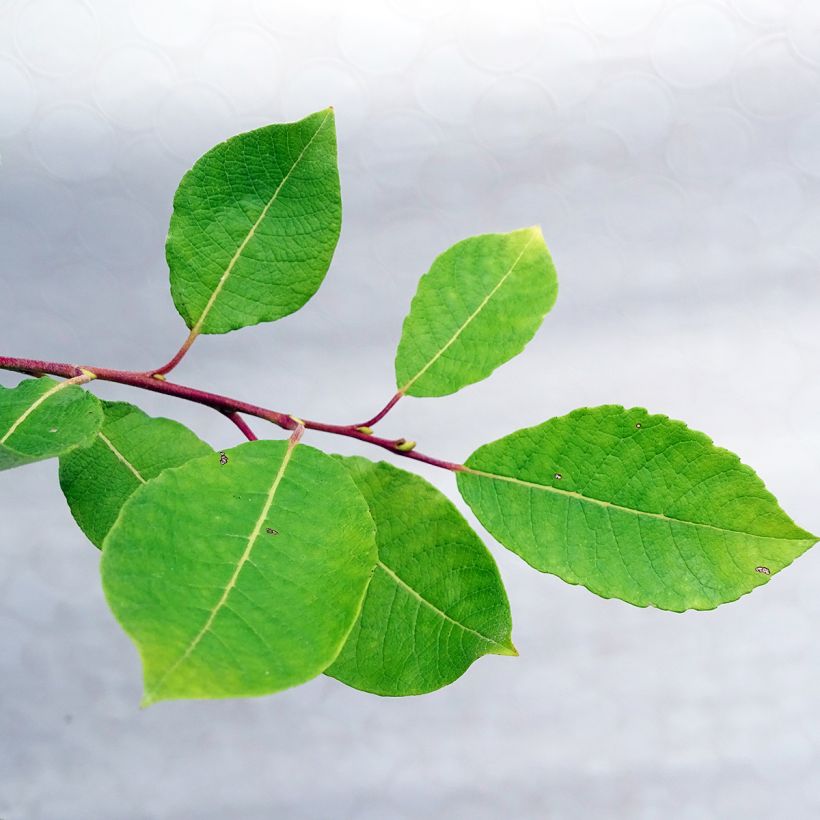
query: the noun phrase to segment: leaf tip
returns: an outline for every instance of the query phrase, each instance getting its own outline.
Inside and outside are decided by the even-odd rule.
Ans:
[[[505,643],[499,644],[497,649],[494,654],[502,655],[503,656],[518,657],[520,654],[510,638]]]

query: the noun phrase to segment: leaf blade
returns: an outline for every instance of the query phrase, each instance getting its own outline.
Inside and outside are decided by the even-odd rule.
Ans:
[[[233,137],[204,154],[182,180],[176,194],[166,248],[173,301],[193,334],[222,333],[261,322],[277,320],[301,308],[322,284],[338,240],[341,223],[341,206],[333,109],[325,109],[294,123],[272,125]]]
[[[321,673],[337,656],[358,614],[375,559],[374,528],[365,503],[346,471],[327,455],[304,445],[255,440],[225,452],[226,462],[215,454],[167,470],[132,495],[105,541],[101,566],[104,589],[113,612],[139,649],[143,661],[146,704],[173,698],[240,697],[267,694],[301,683]]]
[[[76,522],[93,544],[99,548],[126,501],[141,485],[156,477],[164,470],[214,451],[185,426],[168,419],[150,417],[135,406],[121,402],[102,402],[104,421],[94,441],[61,457],[59,475],[61,488]]]
[[[399,393],[416,396],[443,396],[486,378],[499,366],[521,352],[534,335],[557,296],[557,276],[539,228],[533,227],[505,234],[486,234],[461,241],[440,255],[422,278],[405,321],[396,355],[396,380]]]
[[[615,597],[639,606],[650,606],[677,611],[712,608],[734,600],[763,583],[810,547],[817,539],[791,522],[754,472],[731,453],[716,446],[705,436],[663,416],[651,415],[642,409],[605,406],[583,409],[512,434],[478,449],[466,462],[467,471],[456,476],[460,492],[482,522],[497,539],[536,568],[584,586],[602,597]]]
[[[14,388],[0,388],[0,470],[10,469],[40,460],[58,456],[88,442],[102,424],[102,412],[96,397],[69,381],[57,381],[48,377],[26,379]]]
[[[376,525],[378,561],[360,614],[340,655],[326,673],[349,686],[380,695],[399,696],[423,694],[445,686],[461,676],[474,661],[487,654],[517,655],[511,640],[509,604],[495,563],[484,545],[450,501],[425,480],[383,462],[375,463],[359,458],[335,456],[347,468],[367,502]]]

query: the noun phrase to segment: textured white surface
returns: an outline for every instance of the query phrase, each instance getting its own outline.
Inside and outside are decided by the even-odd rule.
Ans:
[[[583,404],[618,402],[668,413],[704,430],[755,467],[801,525],[820,531],[820,331],[820,10],[815,0],[526,0],[506,3],[403,0],[375,3],[155,0],[0,0],[0,349],[9,354],[142,368],[165,360],[185,335],[168,295],[163,243],[174,187],[196,156],[227,135],[333,104],[337,109],[345,206],[343,237],[326,284],[302,312],[277,324],[200,340],[178,372],[179,379],[320,419],[349,420],[366,416],[391,395],[393,350],[418,277],[440,250],[469,234],[541,222],[562,280],[558,304],[527,352],[486,381],[447,399],[402,401],[384,430],[417,438],[424,450],[459,460],[480,443]],[[399,701],[370,698],[323,679],[275,698],[244,702],[163,704],[140,713],[137,656],[106,610],[97,579],[97,553],[71,524],[50,462],[0,476],[0,811],[3,820],[347,818],[813,818],[820,813],[820,670],[815,637],[820,627],[820,553],[809,554],[755,594],[715,612],[680,616],[637,610],[535,572],[494,546],[511,597],[520,659],[484,658],[458,684],[431,696]],[[103,387],[100,394],[138,400],[148,411],[175,415],[220,447],[237,442],[233,430],[215,413]],[[455,493],[448,475],[425,471],[442,488]],[[316,435],[314,443],[363,452]]]

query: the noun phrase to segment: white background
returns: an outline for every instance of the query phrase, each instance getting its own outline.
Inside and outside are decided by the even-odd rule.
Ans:
[[[478,444],[582,405],[622,402],[683,418],[752,465],[802,526],[820,532],[820,271],[820,3],[783,0],[572,0],[478,3],[432,0],[354,3],[181,0],[0,0],[0,352],[139,370],[165,361],[186,335],[168,294],[163,244],[174,186],[198,155],[224,137],[261,124],[294,119],[332,103],[337,110],[345,217],[342,238],[325,286],[301,312],[277,323],[198,341],[176,378],[312,418],[353,422],[377,409],[393,392],[392,355],[416,282],[438,252],[465,236],[541,223],[562,282],[558,304],[527,351],[488,380],[443,400],[404,400],[384,424],[384,433],[416,438],[424,451],[460,461]],[[139,659],[104,604],[97,577],[98,554],[71,523],[51,461],[0,476],[0,816],[6,820],[341,818],[810,818],[820,814],[820,553],[810,553],[754,594],[714,612],[673,615],[605,600],[532,570],[488,538],[509,588],[520,658],[485,657],[457,684],[427,697],[393,700],[365,696],[326,678],[265,700],[161,704],[141,713]],[[137,400],[150,412],[176,416],[220,448],[239,442],[235,430],[213,412],[101,385],[99,395]],[[314,434],[310,443],[361,454],[363,448]],[[427,469],[423,473],[455,497],[451,476]]]

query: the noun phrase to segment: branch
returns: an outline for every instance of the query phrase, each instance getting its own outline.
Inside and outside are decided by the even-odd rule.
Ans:
[[[400,399],[403,397],[404,393],[399,390],[382,409],[377,414],[367,421],[357,426],[369,428],[375,426],[378,422],[384,418]]]
[[[159,376],[163,376],[172,371],[184,357],[200,333],[192,329],[188,336],[176,354],[163,366],[155,370],[147,371],[146,375],[155,377]]]
[[[255,434],[238,412],[225,412],[226,417],[231,420],[242,433],[249,441],[253,441],[257,440],[257,436]]]
[[[388,439],[375,436],[369,431],[354,425],[337,425],[302,419],[296,416],[276,411],[221,395],[170,382],[160,374],[136,372],[19,358],[0,356],[0,368],[36,376],[46,374],[69,379],[90,375],[97,379],[126,385],[179,398],[212,408],[230,417],[237,413],[258,417],[292,432],[302,426],[306,429],[344,436],[366,442],[387,450],[397,455],[455,472],[464,471],[465,466],[419,453],[413,449],[415,444],[404,439]]]

